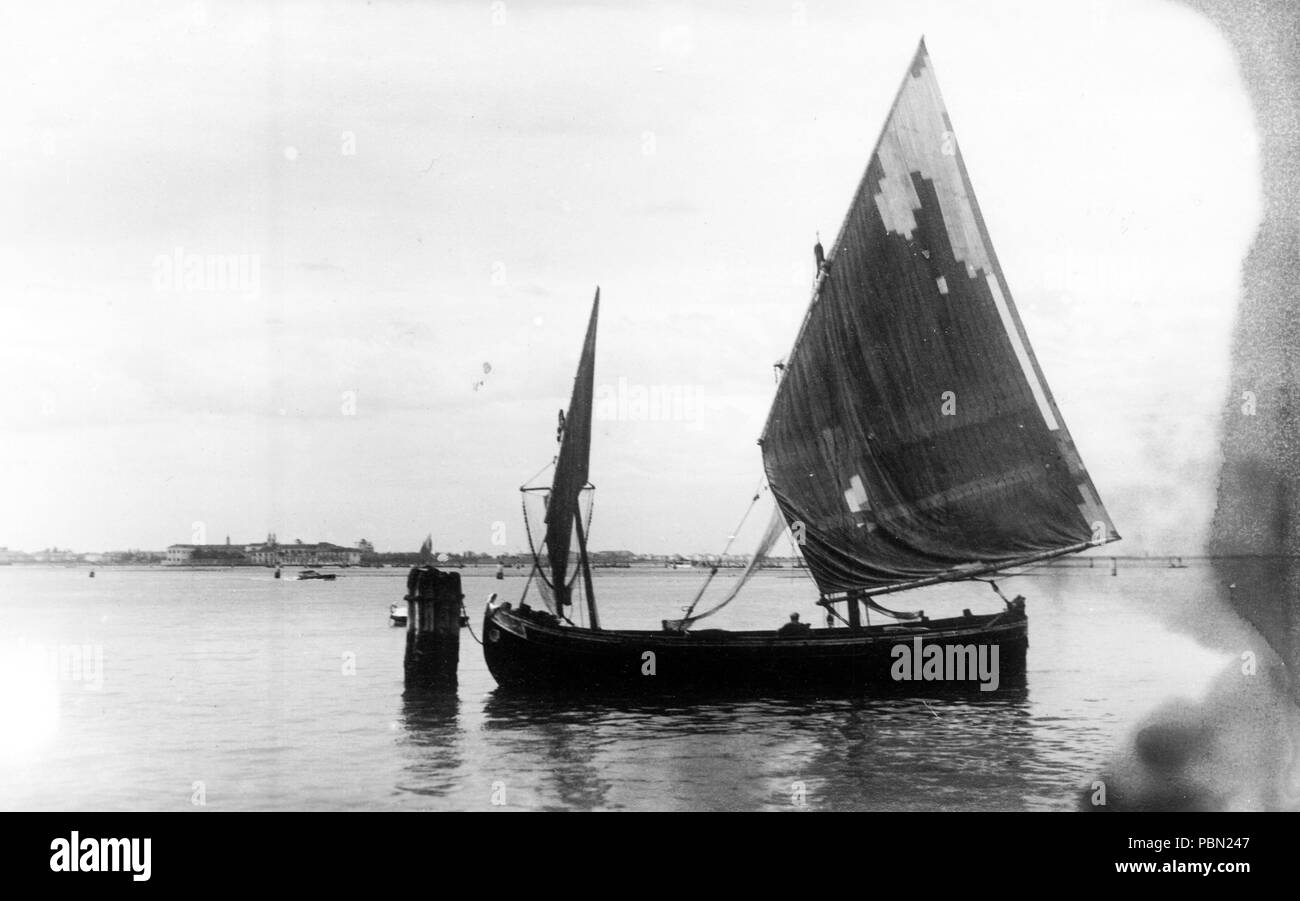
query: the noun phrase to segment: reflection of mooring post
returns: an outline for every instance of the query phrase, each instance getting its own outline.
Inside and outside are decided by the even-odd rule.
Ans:
[[[430,565],[413,567],[408,576],[406,599],[408,603],[407,638],[405,658],[405,676],[408,687],[456,683],[459,653],[460,613],[463,598],[459,573],[451,572],[444,573]]]
[[[1111,561],[1112,564],[1111,573],[1112,576],[1117,576],[1117,558],[1113,557],[1112,556]]]

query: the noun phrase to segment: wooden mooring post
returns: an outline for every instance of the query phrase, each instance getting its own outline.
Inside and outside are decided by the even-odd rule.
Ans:
[[[404,667],[407,687],[423,687],[456,684],[459,655],[460,615],[463,597],[459,573],[440,571],[430,565],[413,567],[408,576],[406,598],[408,605],[407,634]]]

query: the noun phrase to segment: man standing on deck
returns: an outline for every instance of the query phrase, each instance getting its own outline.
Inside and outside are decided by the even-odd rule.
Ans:
[[[777,632],[778,637],[800,636],[808,633],[811,629],[811,625],[799,622],[799,614],[795,612],[790,615],[790,621],[782,626]]]

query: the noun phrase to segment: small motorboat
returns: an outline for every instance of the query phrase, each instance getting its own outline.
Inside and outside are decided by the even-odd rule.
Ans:
[[[330,573],[326,574],[319,573],[314,570],[302,570],[297,576],[297,580],[327,580],[332,581],[337,578],[337,574]]]

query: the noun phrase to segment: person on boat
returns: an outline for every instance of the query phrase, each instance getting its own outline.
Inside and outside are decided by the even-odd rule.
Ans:
[[[783,625],[777,632],[778,637],[803,635],[811,630],[811,625],[799,622],[799,614],[796,612],[790,614],[790,621]]]

